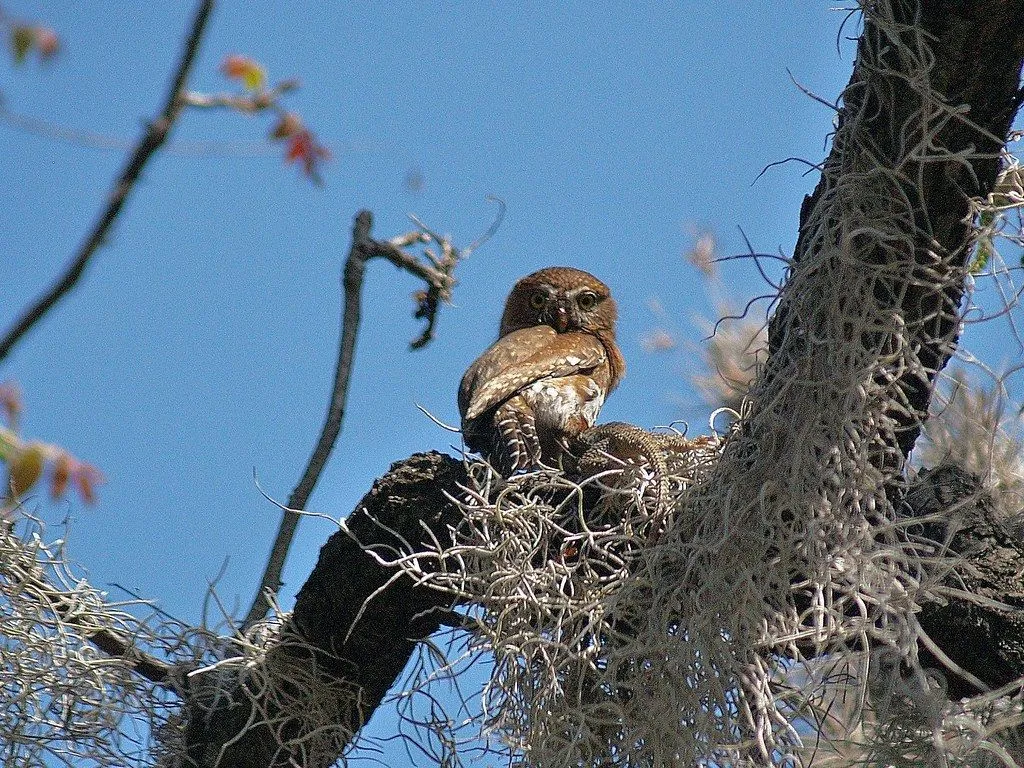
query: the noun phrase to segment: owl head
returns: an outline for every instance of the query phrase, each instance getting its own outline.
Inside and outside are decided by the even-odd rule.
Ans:
[[[584,271],[568,267],[548,267],[522,278],[515,284],[506,302],[500,325],[499,336],[504,336],[514,331],[539,325],[549,325],[560,333],[583,330],[598,333],[613,334],[617,315],[617,309],[608,287],[594,276]]]

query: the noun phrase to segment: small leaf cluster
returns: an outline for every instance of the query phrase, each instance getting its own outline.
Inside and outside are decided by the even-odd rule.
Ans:
[[[286,111],[277,104],[277,95],[292,89],[298,85],[293,81],[285,81],[272,89],[268,84],[265,68],[252,58],[239,54],[232,54],[225,57],[219,69],[224,76],[241,84],[248,98],[240,99],[236,105],[237,110],[251,112],[272,109],[278,113],[278,119],[267,135],[271,140],[285,142],[285,163],[299,163],[303,174],[318,184],[322,183],[320,168],[322,163],[331,159],[331,151],[320,142],[296,112]]]
[[[96,487],[103,482],[103,476],[98,468],[77,458],[63,448],[37,440],[27,440],[19,434],[19,423],[23,408],[20,391],[13,382],[0,383],[0,464],[6,465],[6,481],[0,494],[0,519],[10,520],[18,507],[45,477],[48,483],[49,496],[54,500],[64,499],[70,487],[74,488],[84,503],[93,504],[96,500]]]

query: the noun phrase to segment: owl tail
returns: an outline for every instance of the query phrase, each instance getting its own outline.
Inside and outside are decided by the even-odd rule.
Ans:
[[[496,409],[493,417],[496,430],[496,439],[491,451],[490,459],[503,474],[509,475],[517,471],[530,470],[541,466],[541,444],[537,433],[535,417],[532,409],[521,396],[516,396],[503,403]]]

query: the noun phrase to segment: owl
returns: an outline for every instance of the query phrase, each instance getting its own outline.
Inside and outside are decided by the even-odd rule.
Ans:
[[[524,277],[515,284],[505,304],[497,340],[471,365],[461,380],[458,396],[464,439],[469,448],[482,454],[507,474],[544,465],[557,466],[569,440],[594,424],[607,395],[615,388],[624,374],[625,364],[615,338],[616,306],[607,286],[588,272],[568,267],[549,267]]]

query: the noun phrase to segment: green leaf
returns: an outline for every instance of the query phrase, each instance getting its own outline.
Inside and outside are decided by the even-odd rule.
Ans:
[[[15,63],[20,64],[24,62],[28,54],[32,49],[35,43],[35,36],[33,28],[19,25],[12,28],[11,33],[11,48]]]
[[[992,256],[992,247],[990,238],[984,238],[978,241],[975,257],[969,267],[970,274],[977,274],[986,268]]]
[[[979,235],[977,243],[975,256],[968,268],[971,274],[976,274],[986,268],[993,254],[994,247],[991,229],[996,220],[996,212],[992,209],[985,209],[980,212],[977,228]]]
[[[245,88],[249,90],[256,91],[261,89],[265,82],[265,74],[262,68],[256,65],[254,65],[245,69],[242,77]]]
[[[18,437],[12,430],[0,426],[0,461],[8,461],[13,453],[17,451],[20,444]]]

